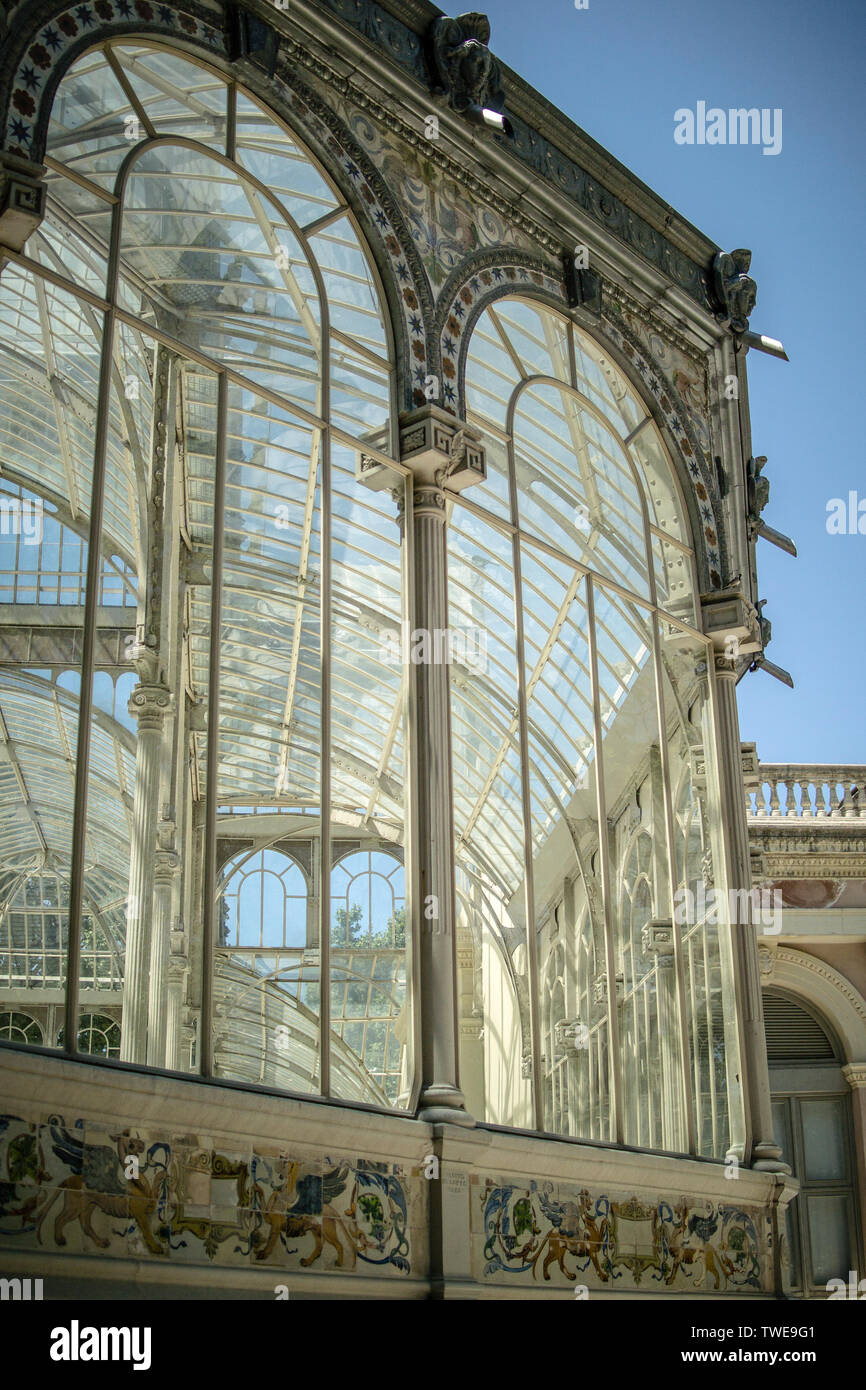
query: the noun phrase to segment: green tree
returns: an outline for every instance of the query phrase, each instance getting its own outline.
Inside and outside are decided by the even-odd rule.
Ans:
[[[373,935],[371,945],[382,948],[405,948],[406,923],[404,906],[389,917],[388,922],[383,932]]]
[[[367,942],[358,940],[363,921],[363,909],[358,903],[348,909],[341,907],[336,908],[331,931],[331,939],[332,945],[343,946],[363,945]]]

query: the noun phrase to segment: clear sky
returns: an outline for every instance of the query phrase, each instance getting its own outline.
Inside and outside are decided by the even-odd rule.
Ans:
[[[866,4],[858,0],[591,0],[584,11],[569,0],[487,0],[492,51],[722,248],[749,247],[759,295],[750,328],[783,341],[790,363],[749,352],[753,451],[767,455],[771,494],[763,519],[797,541],[798,560],[758,541],[759,592],[774,630],[767,656],[794,675],[794,692],[762,672],[746,673],[739,686],[742,738],[755,741],[763,762],[866,762],[866,535],[828,535],[827,502],[853,492],[866,504],[866,448],[860,420],[866,406],[864,306],[866,299],[866,77]],[[760,146],[678,145],[674,140],[674,112],[701,102],[712,108],[782,108],[782,150],[765,156]]]

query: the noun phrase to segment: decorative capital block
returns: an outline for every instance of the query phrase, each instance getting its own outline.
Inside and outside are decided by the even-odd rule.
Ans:
[[[410,466],[418,483],[431,482],[454,491],[459,491],[475,482],[482,482],[486,477],[486,459],[479,433],[435,405],[429,403],[400,417],[400,459]]]
[[[593,994],[594,1002],[600,1006],[606,1006],[608,1000],[609,990],[608,976],[604,973],[600,973],[595,979],[593,985]],[[623,974],[616,974],[614,988],[614,996],[617,1004],[621,1003],[624,989]]]
[[[661,919],[652,919],[643,926],[641,933],[641,943],[643,954],[656,957],[660,959],[667,957],[673,958],[674,948],[673,926],[671,920]]]
[[[757,611],[739,590],[728,589],[702,596],[702,608],[703,630],[712,639],[715,650],[726,655],[730,659],[735,659],[739,656],[762,651]]]
[[[31,234],[39,225],[44,217],[46,200],[46,188],[42,181],[43,167],[9,154],[0,154],[0,247],[20,252]]]

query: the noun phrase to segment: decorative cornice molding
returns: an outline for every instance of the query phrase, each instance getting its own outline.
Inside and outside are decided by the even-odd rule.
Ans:
[[[842,1069],[843,1075],[853,1090],[857,1090],[866,1089],[866,1062],[853,1062],[845,1065]]]
[[[845,880],[866,878],[866,835],[852,828],[849,832],[837,822],[816,831],[815,822],[792,817],[792,825],[784,830],[774,827],[770,829],[750,821],[748,826],[750,847],[753,854],[760,855],[765,878],[836,879]]]

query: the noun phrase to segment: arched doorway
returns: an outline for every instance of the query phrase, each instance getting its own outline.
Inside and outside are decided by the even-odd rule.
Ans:
[[[822,1296],[831,1277],[847,1280],[849,1270],[858,1269],[859,1232],[855,1156],[850,1091],[842,1071],[844,1055],[829,1026],[808,1006],[782,990],[764,990],[764,1012],[775,1137],[800,1184],[800,1193],[787,1210],[787,1227],[793,1292],[807,1299]]]

